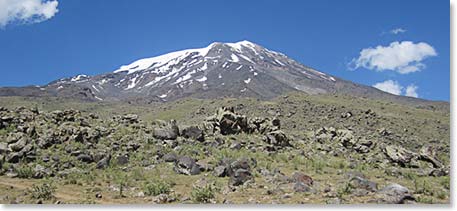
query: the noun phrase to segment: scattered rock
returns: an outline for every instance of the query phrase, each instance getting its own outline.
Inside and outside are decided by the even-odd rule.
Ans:
[[[364,178],[358,176],[354,176],[350,181],[351,187],[361,189],[367,190],[372,192],[376,192],[377,190],[377,183],[370,181]]]
[[[82,162],[89,163],[93,162],[93,158],[89,155],[85,154],[81,154],[77,156],[77,160],[78,160]]]
[[[391,161],[399,164],[404,167],[408,165],[411,161],[417,157],[418,156],[414,153],[401,147],[397,146],[389,146],[389,145],[384,148],[384,152]]]
[[[116,160],[118,165],[125,165],[129,163],[129,158],[128,154],[122,154],[118,156],[117,156]]]
[[[184,157],[179,158],[177,162],[176,163],[174,170],[178,173],[180,174],[191,175],[196,175],[200,173],[200,169],[195,160],[187,156],[182,156]]]
[[[96,167],[98,169],[104,169],[108,167],[110,163],[111,157],[109,154],[108,155],[104,157],[97,162]]]
[[[169,153],[165,154],[162,158],[165,162],[176,162],[178,160],[178,156],[174,153]]]
[[[179,129],[177,125],[175,120],[171,120],[165,127],[158,128],[154,128],[153,133],[154,138],[156,138],[162,140],[176,140],[179,134]]]
[[[403,204],[408,202],[409,201],[415,201],[415,199],[411,193],[410,193],[409,189],[398,184],[392,184],[385,187],[377,193],[379,198],[378,201],[379,203],[398,204]]]
[[[184,137],[184,138],[188,138],[202,142],[204,142],[205,141],[204,136],[204,132],[199,127],[195,126],[189,126],[184,128],[183,128],[181,132],[180,131],[180,135]]]

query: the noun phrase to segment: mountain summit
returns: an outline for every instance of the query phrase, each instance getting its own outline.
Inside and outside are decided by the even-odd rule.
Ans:
[[[203,98],[230,97],[252,97],[262,99],[269,99],[291,91],[299,91],[311,94],[318,94],[337,93],[357,96],[379,98],[401,99],[405,98],[389,94],[368,86],[360,85],[334,77],[301,64],[281,53],[270,50],[249,41],[241,41],[234,43],[225,43],[215,42],[204,48],[182,50],[150,58],[144,58],[123,66],[112,72],[95,76],[79,75],[54,81],[43,87],[1,88],[0,95],[54,96],[73,97],[92,100],[111,101],[138,99],[148,101],[169,101],[188,96]]]

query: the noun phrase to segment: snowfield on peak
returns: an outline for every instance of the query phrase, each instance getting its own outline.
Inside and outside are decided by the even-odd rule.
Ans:
[[[168,64],[173,61],[173,64],[179,63],[179,61],[185,58],[194,53],[193,57],[202,56],[202,57],[206,56],[208,52],[212,47],[210,44],[208,47],[196,49],[189,49],[173,52],[158,56],[150,58],[146,58],[138,60],[128,65],[123,65],[118,69],[114,71],[114,73],[127,72],[127,74],[131,74],[139,71],[155,67],[161,67],[167,65],[167,69],[172,64]]]

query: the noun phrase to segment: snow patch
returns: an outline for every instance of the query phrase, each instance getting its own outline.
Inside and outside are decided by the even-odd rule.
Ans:
[[[257,76],[259,74],[257,72],[253,72],[254,76]]]
[[[136,81],[138,77],[136,77],[131,79],[130,78],[130,82],[128,86],[125,90],[128,90],[133,88],[137,85],[137,81]]]
[[[204,70],[208,69],[207,63],[205,63],[200,69],[200,70]]]
[[[242,93],[246,91],[248,89],[246,88],[243,89],[239,91],[242,92]]]
[[[239,62],[239,58],[234,54],[231,54],[231,61],[234,62]]]
[[[207,77],[205,76],[201,77],[203,78],[196,79],[196,81],[201,82],[203,82],[207,80]]]
[[[79,82],[80,81],[88,78],[88,76],[86,75],[80,74],[82,75],[78,75],[72,78],[71,77],[71,82]]]
[[[151,86],[159,82],[163,79],[169,80],[171,76],[179,72],[184,68],[186,67],[181,67],[183,68],[177,69],[175,68],[167,74],[162,76],[157,76],[151,81],[145,85],[146,87]]]
[[[181,60],[194,53],[193,58],[199,56],[203,57],[207,55],[209,50],[212,48],[213,44],[212,44],[207,47],[196,49],[190,49],[173,52],[158,56],[150,58],[146,58],[135,61],[131,64],[122,66],[118,69],[114,71],[114,73],[127,72],[127,74],[131,74],[138,71],[144,70],[148,68],[154,68],[161,67],[161,70],[168,69],[171,65],[179,63]]]
[[[255,49],[255,44],[250,42],[246,40],[245,40],[234,43],[224,43],[234,49],[236,51],[241,53],[243,48],[248,48],[252,50],[257,56],[258,54],[258,53]]]
[[[240,65],[237,69],[236,67],[236,70],[240,70],[243,66],[244,65]]]
[[[244,83],[249,84],[251,82],[251,78],[246,79],[248,80],[244,80]]]
[[[252,63],[254,63],[251,59],[244,55],[239,55],[239,56],[248,61]]]
[[[275,62],[282,66],[285,66],[283,63],[276,59],[275,58]]]
[[[98,90],[93,84],[92,87],[92,88],[98,92],[100,92],[99,88]]]

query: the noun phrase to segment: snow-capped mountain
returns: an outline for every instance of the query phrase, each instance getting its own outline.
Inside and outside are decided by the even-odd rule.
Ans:
[[[112,72],[95,76],[79,75],[54,81],[43,87],[4,88],[0,89],[0,95],[64,96],[103,101],[141,99],[148,101],[169,101],[188,96],[205,98],[228,97],[254,97],[262,99],[272,98],[290,91],[301,91],[309,94],[340,93],[360,96],[395,97],[371,87],[355,84],[318,71],[303,65],[289,58],[285,55],[265,48],[249,41],[241,41],[234,43],[225,43],[215,42],[204,48],[182,50],[150,58],[144,58],[122,66]]]

